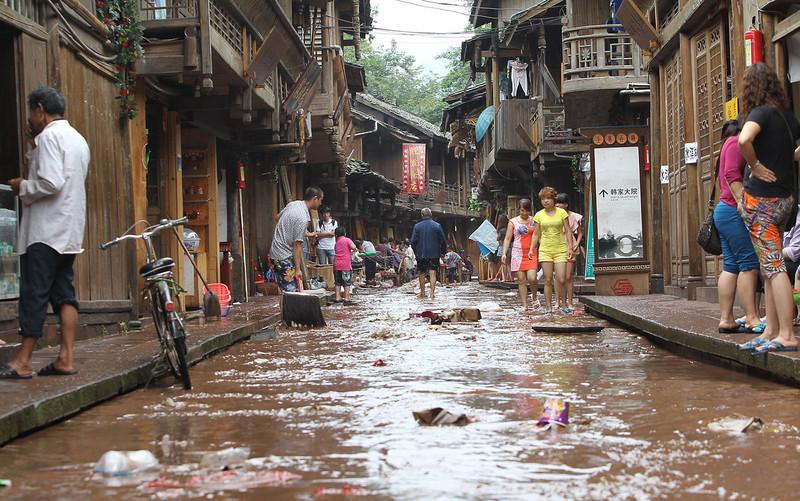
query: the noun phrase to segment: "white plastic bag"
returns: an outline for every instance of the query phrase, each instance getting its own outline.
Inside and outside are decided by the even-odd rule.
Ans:
[[[93,470],[97,473],[109,475],[126,475],[133,474],[160,467],[158,460],[150,451],[145,450],[129,451],[116,451],[112,450],[105,453],[95,465]]]

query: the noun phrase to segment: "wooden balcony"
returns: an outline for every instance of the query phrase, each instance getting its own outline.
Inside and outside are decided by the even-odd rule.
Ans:
[[[588,140],[577,131],[566,126],[564,105],[541,105],[531,119],[532,138],[535,144],[535,148],[532,156],[548,153],[581,153],[589,150]]]
[[[470,195],[464,187],[443,183],[439,181],[428,179],[426,183],[426,190],[424,194],[418,195],[411,195],[404,193],[397,193],[395,201],[397,206],[408,209],[420,209],[423,207],[429,207],[434,213],[458,215],[463,216],[477,216],[478,212],[469,210],[468,199]]]
[[[604,90],[622,90],[630,83],[647,83],[647,74],[640,49],[628,34],[622,31],[610,34],[608,30],[623,30],[622,25],[597,25],[563,29],[563,77],[564,81],[563,94]]]
[[[526,131],[530,129],[531,119],[538,107],[538,102],[531,99],[508,99],[501,102],[493,125],[495,156],[501,156],[523,154],[527,157],[531,150],[530,146],[519,133],[517,129],[519,125]]]
[[[292,83],[305,66],[307,52],[301,40],[280,8],[274,0],[264,0],[252,2],[238,2],[234,0],[139,0],[139,9],[146,36],[150,42],[145,48],[146,56],[138,73],[161,75],[186,73],[213,74],[215,79],[221,78],[228,83],[238,79],[238,85],[244,85],[248,67],[255,57],[258,49],[265,41],[265,37],[269,37],[268,43],[274,44],[275,57],[283,63],[284,79]],[[273,87],[272,75],[256,76],[260,83],[266,78],[268,87]],[[222,68],[216,68],[220,63],[224,63]]]

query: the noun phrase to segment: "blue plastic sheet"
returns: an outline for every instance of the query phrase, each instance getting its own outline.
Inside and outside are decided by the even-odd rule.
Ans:
[[[484,256],[496,253],[498,248],[497,234],[497,230],[488,220],[484,220],[482,224],[469,236],[469,239],[475,241],[478,245],[482,255]]]

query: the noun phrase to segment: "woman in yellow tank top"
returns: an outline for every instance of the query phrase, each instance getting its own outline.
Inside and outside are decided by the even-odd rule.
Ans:
[[[545,283],[544,292],[546,313],[552,313],[553,277],[555,272],[556,286],[557,306],[565,314],[572,313],[566,301],[566,285],[567,263],[572,257],[573,241],[572,232],[569,226],[568,213],[555,205],[557,191],[551,187],[545,187],[540,190],[539,197],[544,208],[536,213],[533,219],[537,224],[537,231],[539,238],[539,262],[543,269]]]

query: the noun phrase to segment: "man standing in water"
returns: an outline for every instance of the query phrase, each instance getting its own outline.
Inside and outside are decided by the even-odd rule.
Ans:
[[[426,277],[429,281],[431,288],[431,299],[435,299],[436,277],[440,259],[446,252],[446,238],[442,226],[432,219],[432,212],[428,207],[421,210],[423,220],[415,225],[412,232],[411,245],[417,260],[417,268],[419,276],[420,292],[419,296],[421,300],[426,297],[425,290]]]
[[[310,187],[305,190],[304,199],[291,202],[279,213],[270,252],[270,256],[274,264],[274,269],[281,287],[286,292],[296,292],[298,288],[298,283],[302,281],[302,265],[304,257],[303,247],[306,237],[316,237],[315,233],[308,233],[308,226],[311,220],[309,210],[317,210],[322,203],[324,195],[322,190],[317,187]]]
[[[73,365],[73,345],[76,334],[78,318],[78,303],[75,296],[73,263],[76,255],[83,252],[86,205],[85,181],[90,159],[90,150],[84,137],[63,118],[66,106],[64,97],[51,87],[40,87],[27,96],[30,113],[29,125],[34,147],[28,154],[29,170],[26,180],[18,177],[7,182],[19,196],[24,208],[22,215],[17,252],[20,256],[20,272],[19,324],[22,342],[14,358],[6,365],[0,367],[0,379],[30,379],[33,375],[31,363],[37,340],[42,337],[48,302],[60,318],[62,339],[60,351],[55,361],[38,371],[39,376],[64,376],[78,374]]]

